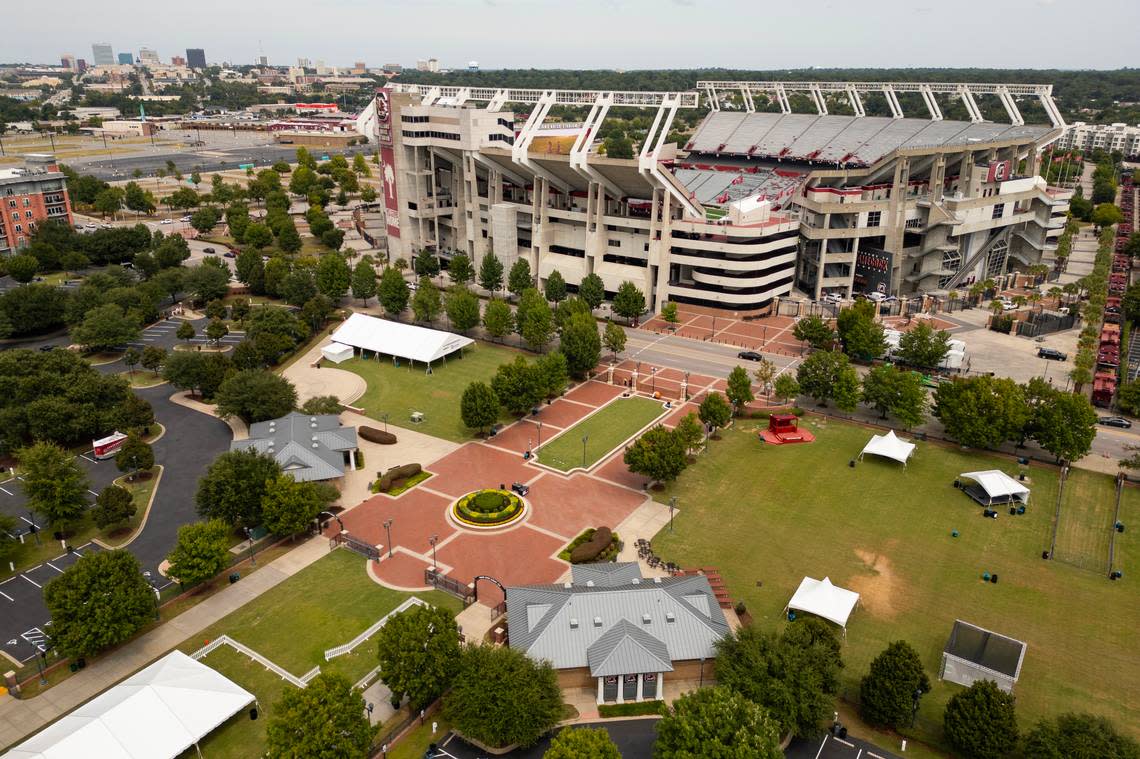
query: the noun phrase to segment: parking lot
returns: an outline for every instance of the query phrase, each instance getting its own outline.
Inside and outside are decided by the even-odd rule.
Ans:
[[[179,340],[176,335],[177,329],[188,320],[180,319],[166,319],[155,323],[144,329],[138,341],[129,343],[130,346],[140,348],[154,346],[169,350],[173,350],[176,345],[185,342],[198,346],[212,345],[213,341],[206,338],[204,334],[208,321],[204,319],[191,321],[196,331],[195,337],[188,341]],[[218,341],[220,347],[224,348],[241,342],[244,338],[244,331],[232,331]]]

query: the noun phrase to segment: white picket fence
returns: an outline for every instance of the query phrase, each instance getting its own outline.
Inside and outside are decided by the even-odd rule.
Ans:
[[[298,687],[306,687],[308,683],[320,673],[319,665],[300,677],[294,675],[257,652],[224,634],[205,646],[192,653],[191,658],[197,660],[202,658],[223,645],[227,645],[242,654],[261,664],[288,682]]]
[[[390,618],[401,613],[414,606],[429,606],[419,598],[413,596],[404,601],[395,609],[372,625],[349,642],[324,651],[324,659],[327,661],[350,652],[377,632],[387,623]]]

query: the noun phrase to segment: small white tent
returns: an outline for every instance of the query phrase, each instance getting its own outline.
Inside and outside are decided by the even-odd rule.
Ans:
[[[81,756],[103,759],[173,759],[198,742],[236,713],[254,701],[254,696],[209,667],[178,651],[173,652],[96,697],[3,755],[3,759],[68,759]]]
[[[885,435],[874,435],[859,455],[860,460],[867,453],[888,458],[895,460],[906,465],[907,461],[916,448],[915,444],[900,439],[895,435],[893,430],[889,430]]]
[[[335,342],[321,348],[322,356],[332,362],[338,364],[354,357],[354,349],[350,346]]]
[[[822,580],[805,577],[785,609],[804,611],[826,619],[842,627],[846,634],[846,623],[859,598],[859,594],[833,585],[827,576]]]
[[[987,504],[1001,504],[1013,502],[1028,504],[1030,492],[1028,488],[1012,477],[999,470],[987,470],[959,474],[960,478],[972,479],[977,483],[977,487],[965,487],[966,492],[980,502]]]

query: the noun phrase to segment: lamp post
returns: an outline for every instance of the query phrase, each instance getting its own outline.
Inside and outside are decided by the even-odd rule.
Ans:
[[[911,726],[913,727],[915,724],[919,707],[919,702],[920,698],[923,694],[923,690],[917,687],[913,694],[912,717]]]
[[[583,449],[582,458],[582,466],[584,470],[586,467],[586,448],[588,440],[588,434],[582,436]]]
[[[152,590],[154,594],[155,621],[160,621],[159,598],[159,591],[153,579],[152,574],[148,569],[143,574]]]
[[[248,549],[249,551],[249,559],[252,566],[256,567],[256,561],[253,549],[254,541],[252,530],[247,527],[243,528],[243,529],[249,543]]]
[[[41,686],[48,684],[44,665],[46,661],[46,650],[42,644],[34,644],[34,648],[37,652],[36,655],[37,665]]]
[[[389,414],[386,412],[381,415],[382,420],[384,424],[384,431],[387,432],[387,425]]]
[[[383,522],[383,527],[385,528],[387,539],[389,551],[389,558],[392,558],[392,554],[391,535],[390,529],[393,523],[393,519],[389,518]]]
[[[538,436],[538,445],[536,449],[541,447],[542,443],[541,439],[541,435],[543,422],[540,419],[537,424]]]
[[[703,687],[703,675],[704,661],[705,661],[704,657],[701,657],[700,662],[700,672],[699,687]]]
[[[671,496],[669,504],[669,531],[672,532],[673,530],[673,516],[676,506],[677,496]]]
[[[430,536],[429,540],[432,550],[433,570],[438,570],[438,565],[436,557],[436,545],[438,541],[438,534],[434,534]]]

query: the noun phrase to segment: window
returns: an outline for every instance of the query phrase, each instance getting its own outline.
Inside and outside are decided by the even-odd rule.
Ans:
[[[20,220],[20,216],[18,211],[13,211],[12,216],[13,221],[18,221]]]
[[[12,208],[16,208],[17,204],[16,200],[12,199],[13,200],[9,200],[9,207]]]
[[[992,219],[999,219],[1003,217],[1004,211],[1005,203],[998,203],[993,208],[992,215]]]
[[[879,227],[881,224],[881,211],[872,211],[868,213],[867,220],[867,227]]]
[[[25,212],[25,216],[28,220],[33,218],[33,211],[29,210]]]
[[[23,231],[22,225],[18,224],[17,223],[14,227],[15,232],[19,233]]]
[[[607,243],[609,247],[620,247],[621,244],[619,240],[609,239]]]
[[[24,197],[23,200],[23,206],[26,208],[30,206],[30,200],[28,197]]]

